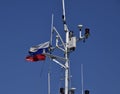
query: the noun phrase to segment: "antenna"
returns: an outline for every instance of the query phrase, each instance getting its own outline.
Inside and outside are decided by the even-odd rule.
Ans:
[[[82,94],[84,94],[84,87],[83,74],[83,64],[81,64],[81,84],[82,90]]]
[[[51,90],[50,85],[50,70],[48,73],[48,94],[51,94],[50,88]]]
[[[63,21],[66,21],[65,10],[65,5],[64,0],[62,0],[62,4],[63,10],[63,16],[62,14]]]
[[[81,85],[82,89],[81,94],[89,94],[90,91],[89,90],[85,90],[84,92],[84,73],[83,64],[81,64]]]
[[[82,31],[83,25],[78,25],[79,30],[80,30],[79,34],[79,38],[82,39],[83,38],[82,33]]]
[[[52,37],[53,31],[53,25],[54,15],[52,13],[52,17],[51,26],[51,32],[50,41],[50,45],[52,45],[52,39],[53,35]]]

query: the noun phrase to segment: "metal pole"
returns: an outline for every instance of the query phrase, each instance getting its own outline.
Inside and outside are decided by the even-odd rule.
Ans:
[[[82,94],[84,94],[84,88],[83,75],[83,64],[81,64],[81,80],[82,90]]]
[[[68,78],[69,70],[68,59],[65,64],[65,65],[67,68],[65,70],[65,94],[68,94],[68,87],[69,89],[68,84],[69,86]],[[67,55],[66,53],[66,57],[67,59]]]
[[[68,58],[68,49],[69,35],[69,31],[67,31],[66,34],[66,42],[65,55],[66,62],[65,63],[66,68],[65,71],[65,94],[69,94],[68,93],[69,88],[68,90],[69,86],[68,88],[69,85],[69,79],[68,81],[69,77],[69,65],[68,61],[69,63]]]
[[[62,0],[63,10],[64,22],[66,20],[65,11],[65,5],[64,0]]]
[[[66,65],[65,74],[65,94],[69,94],[68,93],[69,88],[68,90],[69,87],[69,80],[68,82],[69,76],[69,69],[68,56],[68,50],[69,36],[69,31],[67,27],[66,22],[65,9],[65,5],[64,0],[62,0],[63,12],[62,19],[63,17],[64,30],[66,33],[66,39],[65,52],[65,60],[66,58],[65,67]]]
[[[48,94],[50,94],[50,72],[48,72]]]

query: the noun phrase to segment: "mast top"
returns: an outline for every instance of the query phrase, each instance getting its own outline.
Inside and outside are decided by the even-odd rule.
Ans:
[[[63,14],[62,15],[63,21],[66,21],[65,9],[65,4],[64,0],[62,0]]]

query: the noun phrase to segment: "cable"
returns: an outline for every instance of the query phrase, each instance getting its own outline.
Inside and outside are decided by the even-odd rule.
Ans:
[[[41,78],[43,73],[45,62],[45,60],[42,65],[42,67],[40,71],[40,80]]]

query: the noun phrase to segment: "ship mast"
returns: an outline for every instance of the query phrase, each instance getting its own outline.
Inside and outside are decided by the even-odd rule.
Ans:
[[[53,61],[59,65],[64,68],[65,72],[65,77],[64,88],[60,88],[60,94],[74,94],[75,88],[69,88],[69,67],[70,69],[69,64],[69,54],[74,51],[76,47],[76,43],[79,41],[83,40],[84,43],[85,41],[88,37],[90,33],[89,32],[89,28],[87,28],[86,27],[85,32],[82,36],[82,31],[83,25],[79,24],[81,25],[78,25],[79,31],[79,37],[78,39],[75,35],[74,37],[73,31],[70,31],[68,28],[66,21],[65,5],[65,0],[62,0],[62,18],[64,29],[64,31],[66,35],[65,43],[63,40],[56,28],[53,23],[53,14],[52,16],[51,31],[51,38],[50,43],[52,47],[52,36],[53,38],[52,33],[55,32],[56,32],[56,48],[57,48],[63,51],[64,55],[64,57],[62,57],[54,55],[47,53],[44,54],[49,57],[50,57],[52,61]],[[83,94],[83,83],[82,85],[82,94]],[[59,61],[63,61],[65,62],[64,64]],[[60,46],[62,43],[62,47]],[[61,43],[61,44],[58,43],[62,42]]]
[[[83,25],[78,25],[79,31],[79,37],[77,38],[74,34],[74,32],[69,30],[66,22],[65,4],[65,0],[62,0],[62,19],[63,23],[64,31],[66,35],[65,42],[62,38],[54,25],[53,21],[53,17],[54,17],[52,13],[51,31],[51,34],[50,41],[40,44],[36,46],[31,47],[29,51],[29,56],[26,57],[26,60],[33,62],[42,60],[46,60],[45,59],[46,56],[50,58],[50,60],[51,60],[62,67],[62,69],[63,67],[65,72],[64,87],[60,88],[60,94],[74,94],[75,88],[69,88],[69,68],[70,70],[69,61],[69,54],[74,51],[75,51],[76,47],[76,43],[80,41],[86,42],[85,41],[89,36],[90,32],[89,34],[89,28],[85,28],[85,32],[86,33],[82,34]],[[64,57],[61,57],[53,54],[54,50],[55,50],[58,49],[62,51],[64,55]],[[51,94],[50,87],[50,71],[48,74],[48,94]],[[52,42],[53,40],[53,32],[57,33],[56,34],[56,38],[55,42],[56,40],[55,47]],[[90,91],[86,91],[87,92],[86,94],[90,93],[88,92]],[[83,83],[82,82],[82,86],[83,88]],[[83,89],[82,90],[82,94],[83,94]]]
[[[53,23],[53,13],[52,15],[51,30],[50,45],[50,53],[48,53],[44,52],[44,55],[48,56],[51,60],[59,65],[63,68],[64,68],[65,72],[65,78],[64,87],[60,88],[60,94],[74,94],[75,88],[69,88],[69,68],[70,70],[69,63],[69,54],[74,51],[75,51],[76,45],[77,42],[83,40],[84,43],[87,38],[88,38],[89,34],[89,29],[87,28],[86,27],[85,32],[82,36],[82,31],[83,25],[78,25],[79,31],[80,31],[79,34],[80,35],[78,39],[75,35],[74,37],[73,31],[70,31],[68,28],[67,24],[66,23],[65,6],[65,2],[66,1],[62,0],[62,19],[63,23],[64,31],[66,35],[65,43],[64,41],[57,30]],[[64,57],[56,56],[58,55],[54,55],[51,53],[55,50],[54,48],[58,48],[60,50],[64,53]],[[53,47],[52,43],[53,44],[52,42],[53,32],[57,33],[56,34],[56,45],[57,46]],[[48,94],[50,94],[50,75],[49,73],[48,78],[49,85],[48,88]],[[61,61],[65,63],[64,64],[62,63],[61,62]],[[83,94],[83,91],[82,92]]]
[[[68,79],[69,75],[69,65],[68,61],[69,63],[68,58],[68,50],[69,36],[69,31],[67,27],[66,22],[65,9],[65,4],[64,0],[62,0],[63,13],[62,17],[64,26],[64,30],[66,34],[66,38],[65,51],[65,60],[66,58],[65,67],[66,65],[65,72],[65,94],[69,94],[68,93],[69,88],[68,90],[69,86],[68,88],[69,85],[69,80],[68,82],[69,77]]]
[[[69,77],[69,59],[68,54],[69,56],[70,51],[74,51],[75,47],[76,49],[76,45],[77,39],[76,41],[77,38],[73,36],[73,32],[69,31],[69,30],[66,23],[66,17],[65,13],[66,15],[65,10],[65,2],[66,1],[62,0],[62,4],[63,12],[62,17],[64,28],[64,30],[66,34],[65,50],[65,60],[66,58],[65,67],[66,67],[65,70],[65,90],[64,94],[69,94],[69,79],[68,81]],[[79,31],[80,29],[80,34],[78,35],[80,35],[78,39],[79,40],[83,40],[84,42],[86,38],[87,39],[89,35],[89,29],[87,28],[85,29],[85,33],[82,37],[82,29],[83,25],[78,25]],[[82,84],[82,94],[83,94],[83,82]],[[74,88],[73,90],[73,93],[71,91],[70,94],[71,94],[75,93],[74,92]],[[71,41],[72,40],[74,41]]]

